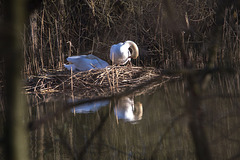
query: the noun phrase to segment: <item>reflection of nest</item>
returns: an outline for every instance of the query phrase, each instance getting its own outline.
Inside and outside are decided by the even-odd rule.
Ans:
[[[41,94],[61,92],[71,93],[73,91],[74,95],[80,98],[90,98],[100,96],[108,96],[125,91],[127,89],[131,89],[137,87],[142,83],[146,83],[150,80],[160,76],[161,74],[160,70],[151,67],[141,68],[143,67],[115,66],[111,66],[113,67],[103,69],[99,69],[82,72],[75,73],[65,72],[57,72],[53,74],[50,74],[38,76],[33,76],[28,79],[25,89],[27,93],[39,93]],[[172,78],[165,76],[161,76],[158,82],[163,82]]]

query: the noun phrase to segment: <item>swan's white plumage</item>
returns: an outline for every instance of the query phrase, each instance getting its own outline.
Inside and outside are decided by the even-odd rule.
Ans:
[[[67,61],[73,63],[68,65],[64,64],[64,67],[68,69],[69,71],[72,68],[73,71],[86,71],[92,69],[99,69],[104,68],[110,65],[105,61],[91,54],[87,55],[84,55],[68,57],[67,60]]]
[[[137,45],[132,41],[129,40],[123,43],[122,42],[117,44],[112,45],[110,51],[110,58],[113,64],[122,65],[126,64],[129,60],[130,62],[132,57],[133,58],[136,59],[137,58],[139,53]],[[132,53],[131,54],[130,48],[132,49]]]

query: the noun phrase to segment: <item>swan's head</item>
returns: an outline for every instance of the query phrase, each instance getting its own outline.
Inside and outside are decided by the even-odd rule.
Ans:
[[[139,55],[139,51],[138,47],[135,42],[128,40],[124,43],[129,45],[129,49],[131,50],[131,56],[129,58],[137,59],[137,58]]]

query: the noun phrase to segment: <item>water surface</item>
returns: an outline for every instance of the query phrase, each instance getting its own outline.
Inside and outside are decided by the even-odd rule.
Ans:
[[[173,81],[165,84],[160,87],[156,88],[150,92],[139,95],[133,95],[110,101],[107,100],[98,102],[85,104],[74,108],[65,113],[63,113],[57,118],[44,124],[30,134],[31,138],[30,145],[32,159],[83,159],[185,159],[195,159],[195,150],[190,131],[188,128],[188,118],[184,104],[185,100],[188,96],[185,90],[186,85],[184,81]],[[239,88],[239,75],[226,77],[224,76],[216,75],[211,82],[209,87],[204,95],[202,102],[202,106],[204,114],[203,122],[210,146],[212,155],[214,159],[227,159],[233,157],[239,153],[240,141],[239,136],[239,97],[237,95]],[[29,107],[29,120],[37,120],[64,107],[62,103],[73,99],[63,94],[58,96],[45,95],[28,97]],[[75,97],[74,101],[78,101]]]

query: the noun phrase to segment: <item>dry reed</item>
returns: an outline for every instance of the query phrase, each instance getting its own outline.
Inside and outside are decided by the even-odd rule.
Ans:
[[[154,0],[140,1],[136,0],[130,1],[105,1],[101,0],[97,1],[50,1],[44,0],[42,9],[37,10],[35,16],[36,22],[30,21],[30,24],[35,23],[39,25],[32,30],[28,28],[24,35],[25,71],[27,75],[33,74],[37,75],[45,69],[62,69],[62,65],[65,61],[66,57],[70,55],[82,54],[87,51],[91,50],[97,56],[109,62],[109,50],[111,45],[120,42],[130,39],[134,41],[139,45],[140,51],[140,58],[136,63],[137,65],[152,66],[171,69],[169,68],[177,69],[182,66],[181,60],[182,58],[176,45],[176,38],[173,33],[169,28],[173,27],[167,17],[166,10],[161,0]],[[215,18],[216,0],[193,1],[182,0],[178,1],[171,1],[172,8],[175,8],[176,12],[177,25],[184,34],[182,36],[186,52],[192,60],[195,68],[204,68],[207,62],[207,57],[205,50],[207,48],[209,37],[209,33],[215,24]],[[222,35],[223,47],[218,53],[218,63],[222,63],[223,59],[227,59],[228,62],[239,61],[240,54],[239,49],[239,10],[233,6],[226,9]],[[71,44],[75,48],[71,48],[67,42],[71,42]],[[40,44],[32,44],[37,42]]]
[[[153,86],[148,89],[152,89],[161,83],[178,77],[172,77],[161,75],[161,71],[156,69],[152,67],[148,67],[144,68],[140,67],[116,66],[112,66],[104,69],[100,69],[92,70],[70,74],[69,72],[56,72],[51,74],[47,74],[39,76],[30,76],[25,87],[25,91],[30,94],[33,93],[41,94],[56,93],[64,92],[67,94],[73,92],[79,98],[90,98],[100,96],[109,96],[118,93],[123,92],[127,89],[131,89],[136,87],[144,83],[157,77],[161,76],[158,81],[158,84],[151,85]]]

